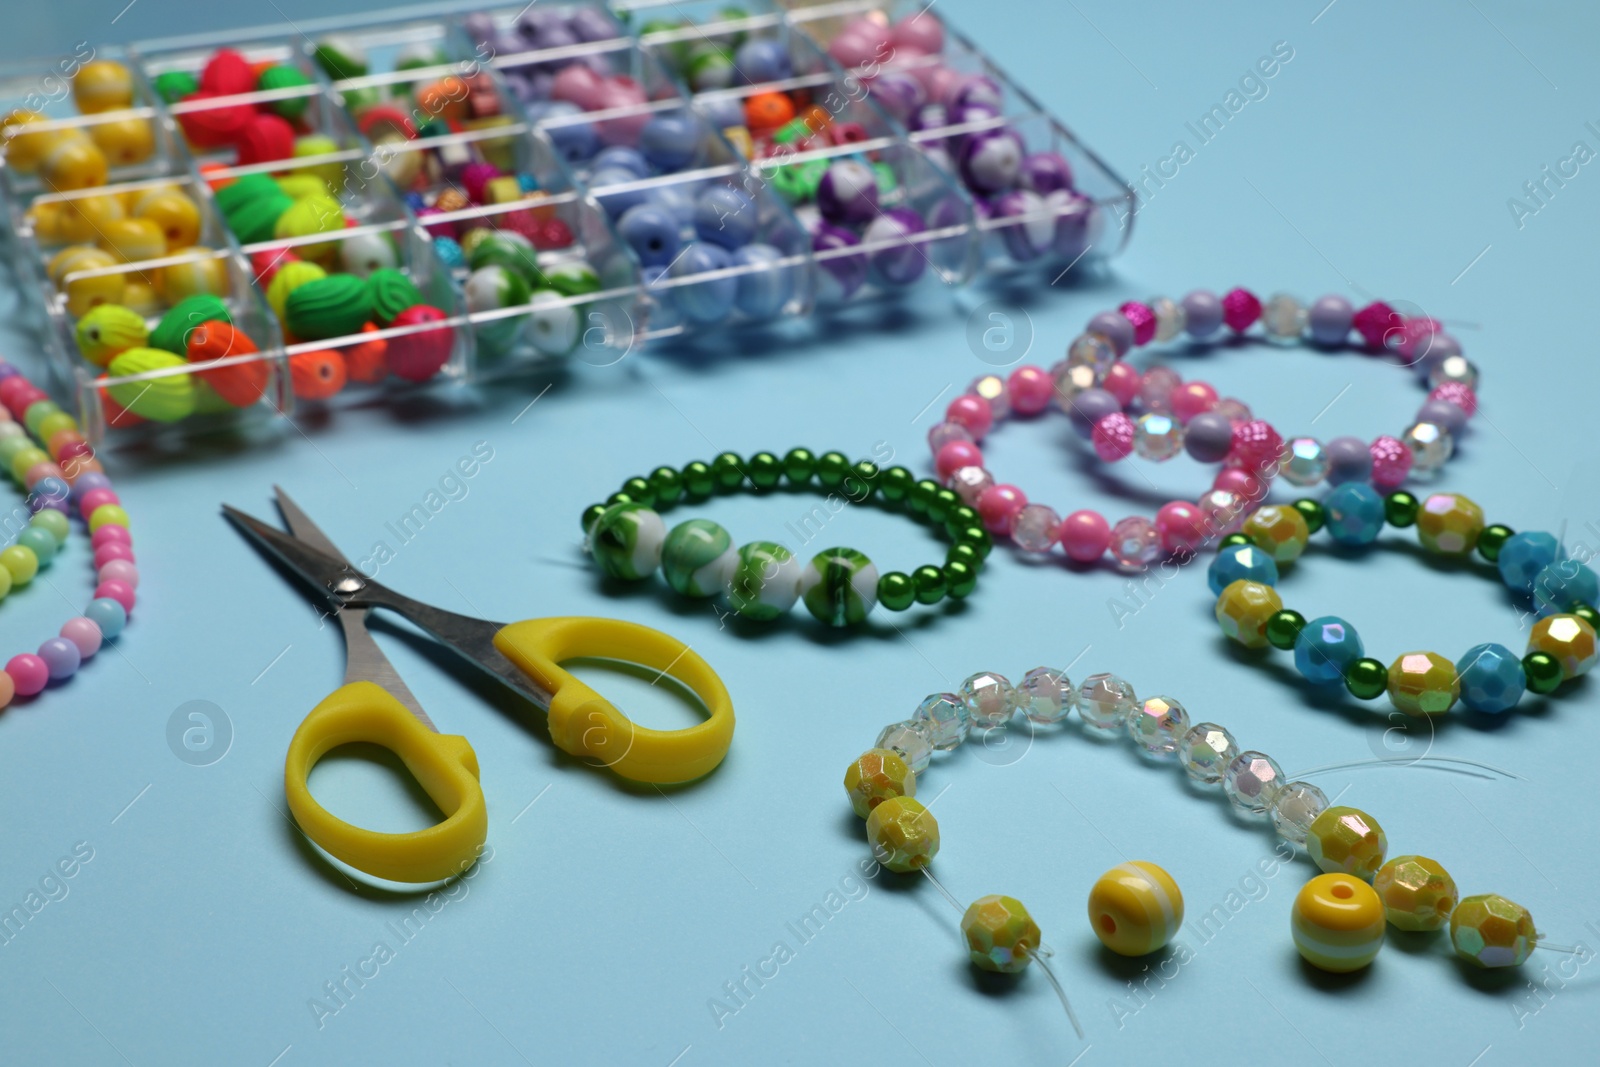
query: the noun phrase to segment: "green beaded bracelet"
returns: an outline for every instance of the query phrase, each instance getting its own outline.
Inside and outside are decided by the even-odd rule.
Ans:
[[[947,598],[963,599],[972,593],[992,542],[976,511],[932,480],[918,480],[905,466],[882,468],[867,459],[852,464],[844,454],[795,448],[782,456],[761,451],[745,459],[732,452],[721,453],[709,463],[694,461],[679,469],[662,465],[646,476],[630,478],[604,502],[583,510],[584,547],[607,577],[641,580],[659,568],[674,591],[696,599],[723,595],[738,615],[767,622],[787,612],[798,598],[819,621],[839,627],[860,623],[878,602],[897,613],[917,604],[934,605]],[[952,544],[943,562],[880,575],[868,556],[847,547],[824,549],[803,568],[788,547],[773,541],[754,541],[737,548],[725,528],[706,519],[688,519],[668,531],[659,513],[678,504],[736,492],[765,492],[780,488],[821,493],[846,503],[876,503],[939,530]]]

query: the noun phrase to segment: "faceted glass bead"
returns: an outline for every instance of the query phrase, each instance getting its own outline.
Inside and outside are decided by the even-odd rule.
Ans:
[[[1110,532],[1109,553],[1123,571],[1141,571],[1162,556],[1159,532],[1150,520],[1140,516],[1130,516],[1119,521]]]
[[[873,807],[866,819],[866,834],[876,859],[885,867],[899,873],[910,873],[927,865],[937,854],[940,844],[937,822],[921,803],[908,796],[887,799]]]
[[[1139,703],[1131,683],[1109,673],[1097,673],[1086,678],[1080,687],[1078,709],[1085,726],[1103,733],[1120,732]]]
[[[1496,563],[1503,581],[1510,589],[1531,595],[1536,577],[1560,555],[1560,544],[1551,533],[1540,531],[1524,531],[1512,535],[1501,548]]]
[[[875,748],[893,751],[903,759],[913,772],[919,774],[927,768],[932,756],[931,731],[927,723],[914,720],[907,720],[886,726],[877,737]]]
[[[1370,880],[1384,862],[1387,846],[1386,836],[1376,820],[1358,809],[1346,806],[1326,808],[1311,824],[1305,842],[1309,856],[1323,872],[1343,873]]]
[[[1245,520],[1241,531],[1279,563],[1292,562],[1302,554],[1310,537],[1310,531],[1303,515],[1293,507],[1281,505],[1267,505],[1258,509]]]
[[[960,927],[968,946],[972,963],[982,970],[1004,973],[1015,973],[1024,970],[1042,941],[1041,931],[1024,906],[1014,898],[1000,895],[987,895],[973,902],[960,920]]]
[[[1057,540],[1061,520],[1057,512],[1045,505],[1028,504],[1018,512],[1013,523],[1011,534],[1013,542],[1024,551],[1040,554],[1048,553]]]
[[[991,374],[978,377],[969,385],[967,393],[984,398],[989,404],[993,421],[998,422],[1010,415],[1012,411],[1008,384],[1005,378],[999,375]]]
[[[1046,667],[1037,667],[1027,672],[1016,692],[1016,704],[1029,720],[1042,724],[1056,723],[1066,718],[1077,704],[1077,693],[1069,678],[1062,671]]]
[[[1342,685],[1349,666],[1364,655],[1364,646],[1359,636],[1350,624],[1336,616],[1326,616],[1309,621],[1299,632],[1294,645],[1295,666],[1307,680],[1318,685],[1333,686]]]
[[[1276,832],[1284,839],[1295,844],[1305,844],[1311,823],[1328,807],[1327,797],[1320,788],[1308,782],[1298,781],[1289,783],[1273,797],[1269,810]]]
[[[1273,587],[1261,583],[1240,579],[1227,586],[1217,600],[1215,607],[1215,616],[1224,634],[1248,648],[1261,648],[1267,646],[1266,626],[1271,617],[1282,609],[1282,601]]]
[[[1100,378],[1092,367],[1074,365],[1064,359],[1052,367],[1050,371],[1054,386],[1055,403],[1070,416],[1073,411],[1073,402],[1079,393],[1098,386]]]
[[[1419,539],[1423,546],[1433,552],[1449,555],[1463,555],[1472,551],[1485,525],[1484,515],[1480,506],[1465,496],[1451,493],[1436,493],[1426,496],[1419,506],[1416,517],[1416,526]]]
[[[1180,741],[1178,755],[1186,773],[1193,781],[1213,785],[1222,782],[1228,766],[1238,754],[1236,742],[1230,733],[1219,725],[1207,722],[1195,725],[1188,730]]]
[[[1552,656],[1561,667],[1563,680],[1569,680],[1587,672],[1596,665],[1597,657],[1596,632],[1588,622],[1575,615],[1553,615],[1540,620],[1533,626],[1528,643],[1528,652],[1542,652]]]
[[[1324,524],[1331,538],[1339,544],[1354,546],[1368,545],[1376,541],[1383,529],[1385,522],[1385,510],[1383,496],[1366,481],[1351,481],[1340,485],[1331,490],[1324,499]]]
[[[1397,657],[1388,669],[1388,691],[1391,702],[1401,711],[1415,715],[1435,715],[1447,712],[1459,698],[1459,679],[1454,665],[1438,654],[1426,652],[1410,652]]]
[[[1469,649],[1455,665],[1460,681],[1460,700],[1468,709],[1480,713],[1501,714],[1516,706],[1526,687],[1525,671],[1519,657],[1503,646],[1495,643],[1484,643]]]
[[[984,467],[968,466],[956,469],[948,480],[948,485],[968,507],[976,507],[977,501],[983,492],[995,484],[994,478]]]
[[[1413,456],[1412,471],[1421,474],[1430,474],[1439,471],[1453,454],[1453,438],[1445,429],[1435,424],[1423,422],[1412,425],[1401,435],[1401,439]]]
[[[864,819],[880,802],[895,797],[915,795],[915,776],[899,753],[888,749],[875,748],[865,753],[848,766],[844,779],[844,785],[855,813]]]
[[[1385,914],[1381,901],[1370,885],[1344,873],[1334,872],[1312,878],[1297,894],[1291,913],[1291,933],[1297,949],[1306,962],[1319,969],[1333,973],[1350,973],[1369,965],[1381,949],[1386,935]]]
[[[967,737],[971,729],[971,717],[961,697],[951,693],[936,693],[925,697],[915,710],[913,718],[926,725],[930,742],[934,748],[940,751],[949,751],[959,746]]]
[[[961,683],[959,694],[971,718],[973,727],[979,729],[987,729],[1006,724],[1011,718],[1016,706],[1017,696],[1015,688],[1004,676],[993,672],[979,672],[970,676]]]
[[[1274,760],[1259,751],[1247,750],[1235,757],[1229,764],[1224,776],[1224,790],[1234,807],[1243,812],[1253,814],[1264,814],[1278,793],[1284,788],[1284,776],[1282,770]]]
[[[1476,390],[1479,377],[1479,372],[1475,364],[1462,355],[1452,354],[1433,363],[1428,370],[1428,382],[1431,390],[1447,383],[1457,383]]]
[[[1127,727],[1130,738],[1148,754],[1158,757],[1168,757],[1176,754],[1180,740],[1189,728],[1189,717],[1185,708],[1175,698],[1156,696],[1145,700],[1129,717]]]
[[[1572,611],[1581,603],[1594,608],[1600,600],[1600,581],[1592,569],[1574,559],[1562,558],[1554,561],[1537,574],[1532,585],[1532,594],[1540,616]]]
[[[1197,504],[1205,517],[1214,536],[1220,538],[1241,530],[1247,504],[1241,496],[1228,490],[1214,489],[1202,495]]]
[[[1299,341],[1307,325],[1308,311],[1295,297],[1281,293],[1273,296],[1264,304],[1261,319],[1267,339],[1282,343],[1289,343]]]
[[[1236,544],[1219,549],[1208,569],[1208,583],[1213,593],[1218,595],[1235,581],[1245,580],[1273,587],[1279,579],[1279,571],[1273,559],[1255,545],[1242,545]]]
[[[1141,379],[1138,397],[1145,411],[1166,413],[1171,411],[1171,395],[1182,383],[1181,376],[1169,367],[1157,366],[1146,372]]]
[[[1517,966],[1525,962],[1536,946],[1538,936],[1530,911],[1497,893],[1467,897],[1460,900],[1450,919],[1451,941],[1457,953],[1480,968],[1495,968]]]
[[[1295,437],[1286,442],[1285,451],[1280,466],[1280,472],[1286,481],[1297,487],[1312,487],[1323,481],[1330,470],[1331,462],[1322,443],[1312,437]]]
[[[1253,417],[1252,411],[1244,402],[1232,397],[1224,397],[1212,408],[1213,412],[1224,416],[1234,425],[1246,422],[1252,421]]]
[[[1372,885],[1382,901],[1389,922],[1399,929],[1411,931],[1431,931],[1440,929],[1448,922],[1458,896],[1457,887],[1449,873],[1436,861],[1426,857],[1412,855],[1395,857],[1384,864],[1374,877]]]
[[[1079,335],[1069,344],[1065,361],[1068,367],[1076,368],[1081,367],[1091,370],[1097,381],[1102,378],[1116,360],[1116,351],[1108,339],[1098,333],[1090,332]]]
[[[1184,434],[1183,425],[1172,415],[1151,411],[1139,417],[1135,425],[1134,447],[1140,456],[1157,461],[1164,461],[1182,453]]]
[[[928,432],[928,441],[931,451],[936,454],[946,444],[957,441],[967,443],[973,443],[974,439],[971,433],[966,426],[956,422],[944,421],[934,425]]]
[[[1155,315],[1157,327],[1154,339],[1158,342],[1169,342],[1183,332],[1187,325],[1187,315],[1181,303],[1171,298],[1158,296],[1150,298],[1146,303]]]

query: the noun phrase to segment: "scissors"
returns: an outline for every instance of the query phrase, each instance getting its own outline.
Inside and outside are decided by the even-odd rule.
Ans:
[[[316,706],[296,730],[285,760],[285,792],[292,816],[306,835],[334,857],[373,876],[401,882],[427,882],[452,877],[472,865],[487,837],[488,818],[476,754],[465,737],[440,733],[365,628],[366,614],[375,607],[392,610],[545,711],[552,740],[565,752],[595,760],[628,780],[661,784],[691,781],[718,767],[730,746],[734,725],[732,703],[720,678],[704,660],[676,638],[638,624],[607,618],[555,617],[500,624],[435,608],[393,591],[358,572],[281,488],[275,498],[291,532],[287,533],[225,504],[222,512],[328,599],[335,609],[348,647],[345,683]],[[394,752],[446,817],[439,824],[411,833],[383,833],[357,827],[327,812],[310,793],[307,779],[316,762],[339,745],[373,743]],[[709,718],[691,727],[668,731],[639,726],[559,664],[579,658],[614,660],[650,668],[685,685],[707,706]]]

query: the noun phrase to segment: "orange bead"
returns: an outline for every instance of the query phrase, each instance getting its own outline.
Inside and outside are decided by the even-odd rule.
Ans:
[[[224,401],[235,407],[247,407],[259,401],[266,391],[270,372],[263,359],[236,362],[196,372]],[[259,349],[244,332],[225,322],[209,319],[189,333],[186,356],[191,363],[204,365],[226,359],[255,354]]]
[[[795,114],[794,104],[786,94],[775,92],[756,93],[748,98],[745,105],[746,124],[753,131],[763,131],[775,129],[792,120]]]
[[[123,429],[144,422],[143,418],[128,411],[115,401],[102,385],[98,390],[106,425],[112,429]],[[69,463],[64,470],[64,476],[69,485],[74,484],[79,477],[93,469],[99,469],[98,461],[90,457],[86,458],[80,457],[82,462],[74,461]],[[99,380],[103,381],[108,375],[100,375]]]
[[[59,461],[63,452],[69,447],[86,441],[85,437],[78,430],[64,429],[53,434],[47,444],[47,449],[52,458]]]
[[[416,90],[415,98],[420,110],[429,116],[441,117],[447,121],[461,121],[467,117],[469,88],[463,79],[453,74]]]
[[[338,393],[346,384],[347,374],[344,358],[340,353],[330,350],[316,350],[297,354],[289,358],[291,388],[296,396],[305,399],[325,399]]]
[[[199,164],[199,172],[213,191],[224,188],[234,183],[237,179],[225,173],[230,169],[227,165],[213,162]]]
[[[832,125],[832,116],[822,107],[813,105],[803,112],[802,117],[808,129],[816,133]]]
[[[354,344],[343,351],[349,380],[366,384],[380,382],[387,374],[387,340],[380,337]],[[374,323],[366,323],[362,329],[362,333],[377,333],[379,328]]]

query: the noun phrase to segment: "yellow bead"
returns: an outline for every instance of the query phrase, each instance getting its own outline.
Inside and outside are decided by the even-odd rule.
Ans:
[[[27,471],[38,464],[50,462],[50,458],[44,450],[36,447],[27,447],[20,450],[13,455],[10,467],[10,472],[15,481],[21,484]]]
[[[1596,632],[1588,622],[1579,616],[1561,614],[1541,619],[1533,626],[1526,651],[1547,653],[1561,664],[1564,680],[1569,680],[1590,670],[1597,662],[1597,647]]]
[[[972,902],[959,923],[967,942],[972,963],[982,970],[1003,973],[1016,973],[1025,969],[1041,942],[1040,929],[1022,904],[1014,898],[1001,895],[987,895]]]
[[[149,120],[141,118],[117,118],[113,117],[87,127],[89,137],[102,153],[110,166],[117,167],[140,163],[150,158],[156,152],[153,128]]]
[[[1088,900],[1089,920],[1096,935],[1111,951],[1124,956],[1142,956],[1163,948],[1181,927],[1184,917],[1183,897],[1174,879],[1161,867],[1145,861],[1131,861],[1114,867],[1099,878],[1091,889]]]
[[[156,223],[164,234],[168,250],[187,248],[195,244],[200,235],[201,221],[198,206],[190,197],[175,189],[150,190],[137,199],[131,209],[134,217],[148,219]]]
[[[160,315],[166,308],[153,285],[137,278],[129,278],[122,299],[122,304],[128,309],[136,313],[147,317]]]
[[[39,563],[37,555],[27,545],[13,545],[0,552],[0,566],[8,572],[12,585],[19,587],[27,585],[37,574]]]
[[[109,223],[100,231],[99,242],[102,247],[111,252],[124,262],[134,263],[159,258],[165,255],[167,246],[164,233],[154,221],[140,218],[130,218]]]
[[[844,777],[844,785],[855,813],[864,819],[882,801],[901,796],[915,796],[915,775],[901,757],[891,750],[874,748],[865,753],[849,765]]]
[[[48,130],[32,132],[21,132],[20,127],[49,121],[44,116],[36,111],[17,109],[9,113],[0,123],[0,144],[5,145],[5,160],[8,166],[22,173],[30,173],[36,170],[44,155],[65,133],[60,130]]]
[[[102,504],[94,510],[89,519],[89,529],[91,534],[106,525],[117,525],[125,528],[129,526],[129,518],[124,509],[115,504]]]
[[[1309,856],[1323,872],[1348,874],[1367,880],[1371,880],[1384,862],[1387,845],[1386,835],[1376,820],[1364,812],[1348,806],[1336,806],[1325,809],[1309,826],[1305,844]]]
[[[1357,878],[1340,872],[1316,876],[1301,889],[1293,905],[1291,927],[1296,948],[1306,961],[1319,969],[1335,973],[1352,972],[1370,964],[1382,947],[1386,932],[1384,906],[1373,888]]]
[[[55,412],[40,419],[38,427],[38,439],[47,442],[51,442],[55,435],[65,430],[75,431],[79,429],[77,422],[72,416],[64,412]]]
[[[1484,515],[1480,506],[1470,499],[1460,494],[1438,493],[1427,496],[1419,506],[1416,515],[1416,524],[1419,541],[1430,551],[1450,555],[1464,555],[1472,551],[1485,525]]]
[[[1382,866],[1374,877],[1372,885],[1383,904],[1388,922],[1400,929],[1410,931],[1432,931],[1440,929],[1448,922],[1458,895],[1455,883],[1447,871],[1437,861],[1421,856],[1399,856],[1390,860]]]
[[[225,261],[212,255],[210,249],[199,247],[176,249],[171,255],[193,257],[155,270],[155,290],[170,304],[175,304],[186,297],[200,295],[225,296],[229,290],[229,280]]]
[[[1538,936],[1530,913],[1526,908],[1496,894],[1463,897],[1450,918],[1451,939],[1457,953],[1480,968],[1493,968],[1516,966],[1526,961],[1537,944]]]
[[[115,256],[107,251],[89,246],[77,246],[59,252],[51,261],[49,268],[52,277],[65,293],[67,310],[73,317],[81,317],[97,306],[123,302],[128,280],[124,273],[108,273],[85,277],[68,277],[75,272],[93,271],[116,266],[118,262]]]
[[[59,203],[55,228],[51,238],[56,241],[78,243],[96,241],[105,228],[127,217],[124,206],[118,197],[103,195],[77,198]]]
[[[1267,647],[1266,625],[1269,619],[1282,609],[1282,602],[1274,587],[1240,578],[1227,586],[1219,596],[1215,606],[1215,616],[1222,630],[1227,636],[1249,648]]]
[[[1438,654],[1425,652],[1409,652],[1397,657],[1388,669],[1388,695],[1396,708],[1411,715],[1437,715],[1448,711],[1459,699],[1459,678],[1454,664]]]
[[[91,114],[132,106],[133,100],[133,79],[127,67],[120,63],[108,60],[96,60],[84,65],[74,77],[72,91],[75,103],[80,113]]]
[[[88,136],[77,130],[65,133],[48,147],[39,163],[38,172],[46,186],[55,191],[62,192],[106,185],[109,168],[105,154]]]
[[[927,865],[938,852],[940,842],[937,822],[922,804],[909,796],[888,798],[872,808],[866,820],[867,837],[879,862],[890,870],[902,873],[915,871]]]
[[[1293,507],[1277,505],[1267,505],[1256,510],[1243,524],[1242,532],[1278,563],[1291,563],[1303,553],[1309,539],[1310,531],[1303,515]]]

